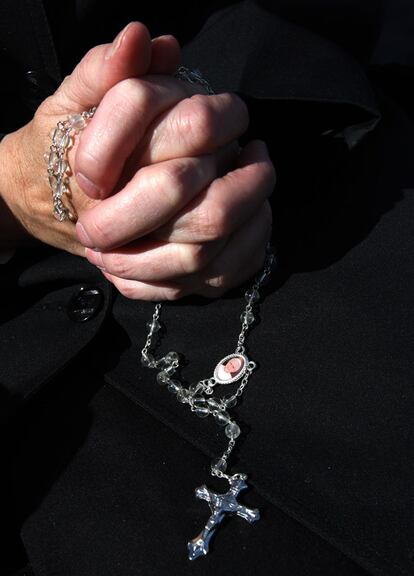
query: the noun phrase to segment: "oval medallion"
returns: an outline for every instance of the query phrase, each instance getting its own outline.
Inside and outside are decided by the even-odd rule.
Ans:
[[[241,354],[230,354],[222,359],[217,365],[214,371],[214,378],[218,384],[228,384],[236,381],[243,377],[246,371],[248,362],[248,358]]]

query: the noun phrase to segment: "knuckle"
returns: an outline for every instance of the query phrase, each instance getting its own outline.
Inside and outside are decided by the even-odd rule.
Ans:
[[[149,83],[145,83],[137,78],[128,78],[121,81],[112,88],[109,95],[113,98],[114,110],[121,107],[121,111],[136,111],[137,108],[141,109],[152,102],[152,90]]]
[[[207,260],[207,251],[205,245],[201,244],[188,244],[186,245],[179,245],[179,256],[180,266],[183,274],[191,274],[197,272],[202,269],[205,265]]]
[[[137,78],[128,78],[121,81],[110,90],[105,97],[105,107],[107,107],[107,114],[114,119],[124,123],[126,118],[134,119],[133,120],[135,130],[144,129],[145,124],[144,119],[146,116],[146,111],[153,105],[153,92],[149,83],[145,83]]]
[[[220,274],[220,275],[205,279],[204,286],[200,288],[199,293],[200,294],[206,297],[213,298],[218,298],[224,295],[231,287],[227,285],[227,281],[224,276],[225,275]]]
[[[169,198],[169,204],[175,205],[182,197],[186,189],[190,179],[190,171],[189,164],[183,160],[174,160],[176,161],[171,161],[158,168],[153,175],[154,184],[158,192],[165,195],[167,200]]]
[[[80,63],[73,71],[72,75],[66,77],[61,85],[63,92],[71,99],[81,99],[85,96],[90,97],[93,101],[93,95],[90,84],[90,73],[91,63],[96,57],[96,53],[99,47],[90,48]]]
[[[112,239],[110,233],[106,224],[102,219],[98,218],[94,218],[91,222],[86,225],[84,223],[83,225],[89,237],[93,242],[96,248],[105,249],[111,246]]]
[[[94,174],[100,171],[96,169],[99,168],[100,160],[98,156],[94,152],[94,147],[89,145],[87,138],[82,139],[79,144],[79,145],[76,151],[75,164],[75,172],[81,172],[87,175],[92,173]]]
[[[220,290],[225,290],[228,284],[228,280],[227,276],[223,273],[220,273],[213,277],[208,278],[206,279],[206,283],[210,288],[214,288]]]
[[[165,287],[162,291],[162,298],[166,300],[173,301],[177,300],[185,296],[187,292],[185,288],[182,286],[171,286],[169,287]]]
[[[216,204],[216,205],[207,208],[200,212],[198,220],[198,229],[202,237],[206,240],[218,240],[229,234],[230,228],[230,217],[224,207]]]
[[[116,254],[107,255],[105,258],[105,266],[109,273],[121,278],[129,278],[133,275],[129,265],[128,260],[123,254]]]
[[[214,113],[208,101],[208,97],[197,94],[186,100],[182,110],[181,110],[177,120],[180,133],[183,137],[197,141],[208,139],[214,132],[216,122]]]
[[[138,297],[137,291],[135,287],[132,283],[116,280],[115,279],[114,284],[120,293],[125,297],[129,299],[137,299]]]

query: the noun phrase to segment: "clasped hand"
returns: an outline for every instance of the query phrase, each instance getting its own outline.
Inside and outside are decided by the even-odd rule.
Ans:
[[[94,47],[63,82],[55,94],[44,101],[29,124],[3,141],[1,153],[8,153],[19,165],[20,182],[16,182],[15,172],[8,171],[9,179],[0,183],[2,197],[25,232],[42,241],[86,257],[128,298],[150,300],[176,299],[188,294],[216,297],[251,277],[263,264],[265,246],[270,237],[272,216],[268,198],[275,184],[275,172],[264,142],[254,140],[241,150],[236,141],[247,129],[249,112],[242,100],[233,94],[206,95],[201,87],[173,78],[179,59],[179,46],[173,37],[162,37],[151,41],[146,27],[139,23],[130,23],[111,44]],[[94,117],[82,133],[69,153],[69,161],[74,173],[71,178],[72,202],[79,216],[78,224],[53,222],[50,194],[44,179],[46,172],[39,159],[47,149],[47,135],[51,127],[68,114],[87,109],[99,103]],[[16,185],[23,186],[24,193],[19,198],[13,190]]]

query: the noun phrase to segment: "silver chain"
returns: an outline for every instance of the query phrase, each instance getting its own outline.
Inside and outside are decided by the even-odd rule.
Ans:
[[[257,275],[251,288],[245,292],[245,298],[247,303],[240,317],[242,325],[237,341],[237,346],[234,353],[229,356],[242,356],[247,359],[239,386],[233,394],[220,397],[213,397],[214,387],[218,384],[223,384],[214,377],[200,380],[187,388],[174,376],[180,365],[180,355],[174,351],[170,351],[166,355],[156,359],[151,351],[154,336],[162,330],[160,319],[162,305],[159,301],[156,305],[151,320],[146,324],[149,330],[145,344],[141,351],[141,362],[145,367],[159,369],[156,379],[159,384],[165,385],[170,392],[174,394],[181,403],[189,405],[192,412],[202,418],[212,415],[218,424],[225,427],[225,432],[229,440],[228,445],[220,457],[213,461],[211,465],[211,475],[229,479],[237,475],[231,476],[225,473],[228,458],[236,443],[236,439],[240,433],[240,428],[230,416],[228,409],[236,405],[238,398],[242,395],[252,373],[256,367],[256,363],[246,358],[245,342],[246,337],[256,318],[255,309],[260,298],[260,289],[267,283],[276,260],[269,244],[266,249],[265,261],[262,271]]]
[[[77,221],[77,214],[71,202],[71,194],[69,182],[69,177],[71,173],[68,157],[68,151],[72,146],[74,142],[74,136],[86,127],[87,123],[95,115],[96,107],[93,107],[87,111],[68,116],[66,120],[59,121],[54,129],[50,132],[51,144],[49,150],[44,156],[48,166],[47,170],[48,176],[48,181],[52,192],[53,206],[53,213],[56,219],[61,222],[65,220]]]

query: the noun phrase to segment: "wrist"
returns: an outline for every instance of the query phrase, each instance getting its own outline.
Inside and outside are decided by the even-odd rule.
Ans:
[[[11,249],[27,242],[30,236],[18,216],[21,211],[19,205],[24,196],[24,182],[22,166],[18,156],[20,134],[20,130],[7,135],[0,141],[0,250],[2,251]]]

